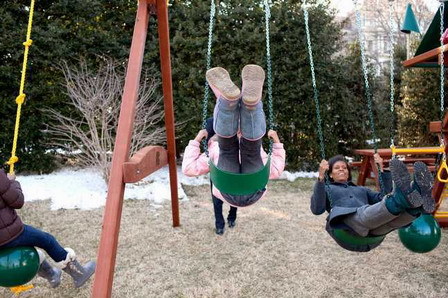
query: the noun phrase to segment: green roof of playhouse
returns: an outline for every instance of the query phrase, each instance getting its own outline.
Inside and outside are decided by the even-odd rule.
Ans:
[[[439,67],[438,58],[441,50],[444,52],[448,51],[448,45],[444,46],[442,50],[440,44],[440,13],[438,9],[431,23],[423,37],[421,42],[415,53],[414,57],[403,62],[404,67]],[[444,9],[444,31],[448,26],[448,9]],[[448,66],[448,55],[444,60]]]

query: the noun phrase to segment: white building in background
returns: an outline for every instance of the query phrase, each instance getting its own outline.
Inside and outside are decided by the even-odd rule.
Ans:
[[[396,0],[392,2],[392,29],[390,25],[389,8],[389,0],[370,0],[368,1],[359,1],[363,3],[360,6],[361,26],[364,34],[366,53],[376,65],[378,75],[382,73],[384,69],[389,68],[389,53],[390,41],[389,32],[392,30],[394,42],[405,45],[406,43],[406,35],[400,31],[407,4],[410,2],[414,5],[412,7],[419,23],[421,32],[424,33],[432,20],[434,14],[437,10],[439,1],[435,0],[436,6],[431,1],[429,7],[426,0]],[[344,35],[344,40],[349,43],[357,40],[358,36],[358,31],[356,23],[356,18],[353,5],[351,0],[344,0],[340,1],[333,1],[332,5],[338,12],[336,16],[337,20],[345,24],[343,29]]]

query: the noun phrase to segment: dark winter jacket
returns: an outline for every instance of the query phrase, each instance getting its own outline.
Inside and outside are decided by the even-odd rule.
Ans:
[[[339,217],[353,213],[360,207],[366,205],[372,205],[382,200],[383,196],[392,191],[392,186],[390,172],[383,172],[381,173],[385,188],[385,189],[380,192],[376,192],[366,187],[356,185],[351,182],[343,183],[330,183],[327,190],[324,182],[316,181],[313,194],[311,198],[311,210],[313,214],[320,215],[326,211],[330,213],[327,219],[331,225],[336,222],[332,221]],[[330,205],[330,199],[331,201],[331,208]]]
[[[24,198],[19,181],[11,181],[7,176],[3,169],[0,169],[0,246],[5,244],[11,241],[20,235],[24,228],[24,225],[14,209],[20,209],[24,203]]]
[[[352,230],[343,221],[346,216],[356,212],[359,207],[366,205],[372,205],[382,200],[384,195],[392,191],[392,182],[390,172],[381,172],[384,189],[380,192],[373,191],[368,188],[356,185],[351,182],[343,183],[337,183],[333,182],[326,186],[324,182],[318,181],[315,183],[314,190],[311,200],[311,210],[314,215],[319,215],[327,211],[329,214],[327,218],[326,230],[333,239],[342,247],[351,251],[366,252],[378,246],[382,241],[372,244],[356,244],[343,242],[335,236],[334,229]]]

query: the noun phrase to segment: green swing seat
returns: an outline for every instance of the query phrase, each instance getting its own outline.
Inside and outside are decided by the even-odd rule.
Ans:
[[[237,173],[233,173],[221,170],[216,167],[213,162],[209,162],[210,178],[214,186],[223,193],[233,195],[248,195],[264,189],[268,183],[270,171],[270,151],[268,161],[263,168],[256,172],[247,174]],[[266,47],[267,71],[268,98],[267,105],[269,113],[268,119],[270,124],[268,129],[273,129],[272,124],[274,120],[272,92],[272,81],[271,56],[269,51],[269,47]],[[216,8],[215,1],[210,1],[210,19],[208,39],[207,60],[206,70],[211,69],[211,57],[212,51],[211,47],[213,39],[213,29],[215,22]],[[270,44],[269,24],[270,16],[270,7],[268,1],[265,1],[263,5],[265,10],[266,45]],[[207,116],[206,110],[207,111],[209,92],[208,93],[209,87],[206,81],[203,103],[203,117],[204,129]]]
[[[235,173],[224,171],[216,167],[216,166],[213,162],[209,161],[210,174],[210,178],[214,186],[223,193],[234,195],[248,195],[256,192],[265,188],[267,184],[269,179],[270,169],[270,156],[265,166],[258,171],[254,173],[247,174]]]
[[[25,284],[34,278],[38,271],[40,264],[38,252],[34,247],[17,247],[11,248],[0,249],[0,287],[13,287]]]
[[[355,235],[343,229],[334,229],[333,232],[334,236],[340,240],[341,242],[356,246],[373,245],[381,243],[384,239],[386,235],[376,236],[371,236],[363,237]]]

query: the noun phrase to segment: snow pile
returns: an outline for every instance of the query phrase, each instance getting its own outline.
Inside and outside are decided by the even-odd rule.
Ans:
[[[18,176],[17,180],[21,183],[26,201],[51,200],[51,210],[64,209],[91,209],[98,208],[105,205],[107,193],[107,185],[100,175],[100,172],[92,168],[75,170],[66,168],[47,175],[40,175]],[[169,174],[168,167],[164,167],[141,181],[137,183],[126,185],[124,198],[129,199],[148,200],[155,206],[159,205],[166,200],[170,200],[170,195]],[[188,199],[181,185],[200,185],[209,184],[209,178],[207,174],[199,177],[188,177],[182,174],[181,169],[178,168],[178,194],[180,200],[188,200]],[[299,177],[303,177],[312,178],[317,177],[317,173],[312,173],[302,172],[292,173],[285,171],[280,178],[293,181]]]

